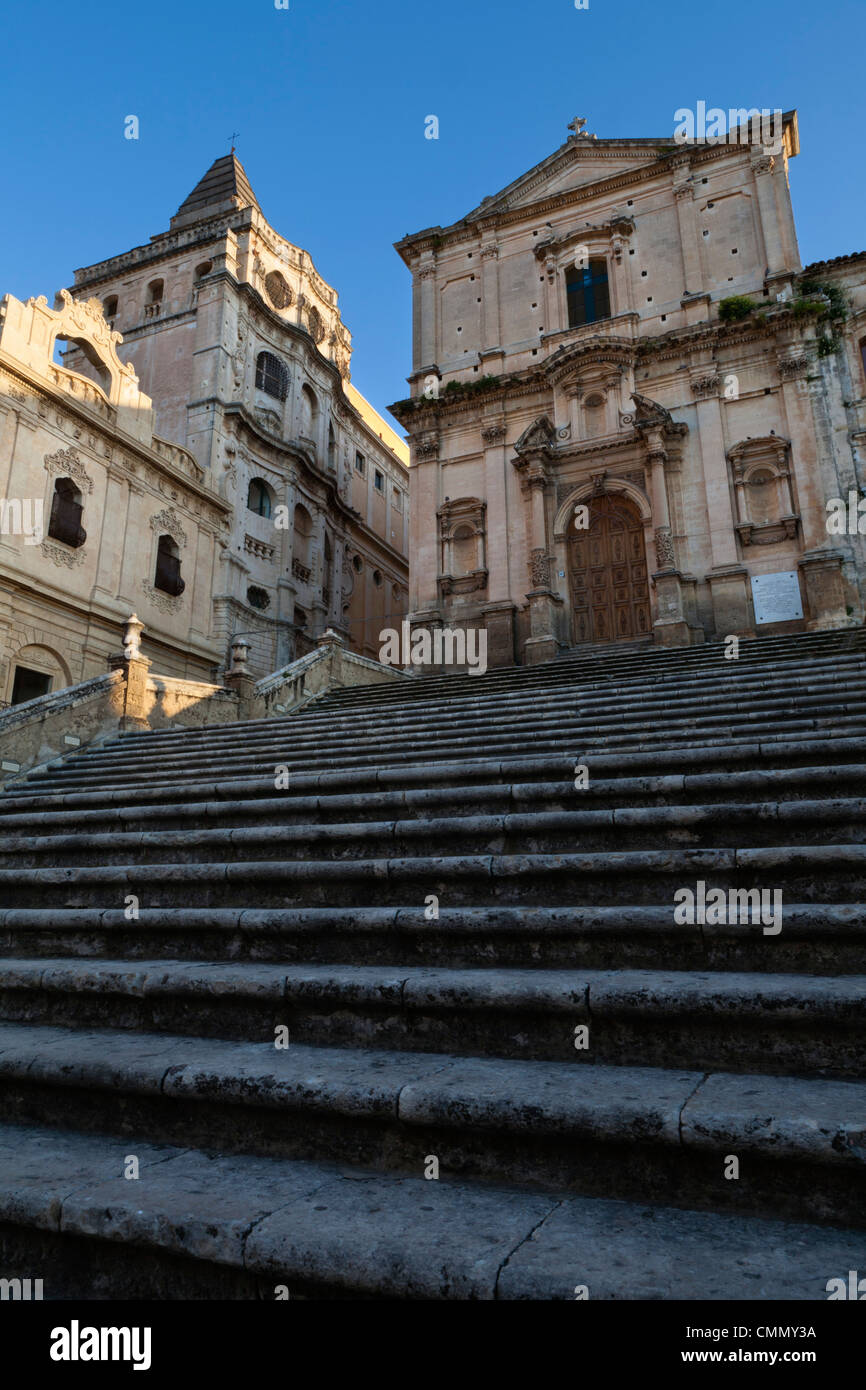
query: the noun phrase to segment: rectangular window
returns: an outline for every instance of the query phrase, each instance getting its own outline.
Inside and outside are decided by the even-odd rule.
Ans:
[[[401,512],[403,507],[402,494],[398,488],[393,489],[392,503],[395,509]]]
[[[363,454],[359,452],[356,452],[355,463],[355,470],[363,475],[365,471],[365,458]]]
[[[378,470],[374,470],[374,487],[380,492],[384,491],[384,475]]]
[[[610,316],[610,303],[606,260],[600,258],[591,260],[585,268],[572,267],[566,271],[566,280],[569,326],[573,327],[592,323]]]

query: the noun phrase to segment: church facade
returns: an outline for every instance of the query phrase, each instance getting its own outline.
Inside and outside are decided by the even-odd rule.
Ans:
[[[687,646],[717,637],[854,625],[864,620],[866,545],[856,514],[866,493],[866,467],[860,457],[866,421],[866,256],[847,256],[802,270],[788,182],[789,161],[800,152],[796,112],[787,112],[767,147],[756,123],[729,130],[726,140],[597,139],[577,120],[565,145],[453,225],[428,228],[396,244],[414,279],[412,396],[390,408],[410,434],[412,467],[410,619],[414,627],[484,628],[490,664],[543,661],[580,644],[641,639]],[[845,524],[830,518],[844,501]]]
[[[403,440],[350,383],[351,335],[341,319],[336,291],[319,276],[308,253],[280,236],[268,223],[235,152],[216,161],[179,208],[168,229],[141,246],[76,271],[72,292],[76,299],[98,299],[112,328],[123,336],[122,354],[153,403],[157,433],[188,450],[203,470],[209,486],[229,505],[230,525],[213,588],[216,636],[224,657],[232,636],[243,634],[250,645],[249,670],[261,676],[305,653],[325,627],[335,628],[361,654],[377,656],[380,630],[400,623],[408,604],[408,451]],[[63,365],[85,375],[90,371],[86,357],[73,347]],[[182,595],[165,601],[182,608]]]

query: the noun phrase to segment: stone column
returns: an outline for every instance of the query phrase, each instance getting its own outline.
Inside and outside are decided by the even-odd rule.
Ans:
[[[683,293],[690,295],[699,294],[703,289],[703,276],[701,264],[701,251],[694,205],[694,188],[687,163],[677,168],[673,190],[677,215],[683,265],[684,282]]]
[[[805,551],[821,549],[828,542],[826,502],[822,484],[822,470],[811,400],[807,380],[809,364],[805,348],[800,344],[791,344],[782,350],[777,364],[781,382],[781,402],[791,449],[787,462],[796,485],[796,504],[800,513],[803,543]]]
[[[526,594],[530,607],[530,636],[524,644],[524,662],[530,665],[554,659],[558,648],[554,608],[562,603],[552,590],[550,569],[551,559],[547,542],[546,509],[546,492],[551,485],[541,464],[529,463],[522,482],[522,490],[528,504],[527,533],[529,549],[530,586]]]
[[[322,595],[322,590],[326,582],[324,545],[326,525],[326,515],[322,509],[316,512],[315,525],[316,529],[315,552],[312,557],[311,587],[315,595],[311,604],[314,617],[313,631],[324,630],[328,625],[328,608]]]
[[[776,161],[774,156],[758,151],[751,156],[751,164],[755,185],[768,271],[768,280],[791,277],[785,274],[787,270],[773,177],[773,172]]]
[[[417,320],[419,327],[417,342],[418,360],[415,370],[419,371],[433,366],[437,360],[438,332],[436,306],[436,264],[424,264],[417,270],[417,280],[419,307]]]
[[[657,617],[653,625],[654,638],[660,645],[671,646],[691,645],[691,629],[686,617],[681,584],[681,576],[676,566],[670,518],[665,471],[668,455],[663,446],[661,429],[651,429],[648,434],[648,449],[647,460],[650,467],[655,551],[658,568],[651,577],[657,594]]]
[[[696,398],[699,444],[701,452],[712,561],[712,568],[706,577],[711,587],[717,634],[722,635],[754,635],[753,616],[747,570],[738,556],[719,392],[721,383],[716,369],[714,364],[692,380],[692,390]]]
[[[481,248],[481,334],[482,354],[492,352],[500,347],[498,264],[499,250],[497,244],[488,244]]]

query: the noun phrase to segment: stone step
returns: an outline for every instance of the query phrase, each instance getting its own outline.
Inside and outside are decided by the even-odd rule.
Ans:
[[[837,704],[842,700],[862,700],[866,682],[866,656],[845,679],[835,663],[829,663],[822,678],[810,670],[806,675],[784,672],[762,679],[760,690],[750,691],[744,679],[714,673],[688,686],[652,682],[629,690],[617,689],[615,709],[608,708],[612,691],[570,687],[534,697],[530,707],[518,692],[492,698],[408,705],[400,714],[400,732],[436,730],[442,722],[523,727],[543,719],[582,716],[601,726],[614,726],[649,709],[660,712],[671,722],[676,714],[693,715],[715,710],[752,713],[764,710],[789,709],[796,703]],[[324,699],[294,715],[180,732],[176,729],[124,734],[122,744],[142,754],[186,745],[200,753],[237,747],[247,743],[263,744],[288,734],[294,739],[318,737],[324,729],[330,735],[358,736],[358,714],[335,709]],[[371,704],[365,709],[364,736],[381,730],[394,731],[394,703],[378,708]],[[111,754],[102,746],[83,752],[81,757],[96,764]]]
[[[820,974],[857,974],[866,971],[866,904],[812,904],[785,900],[783,933],[768,937],[760,927],[733,923],[674,925],[670,902],[656,906],[440,906],[438,919],[427,918],[424,906],[346,906],[257,908],[140,906],[138,918],[126,917],[130,908],[7,908],[0,910],[0,947],[10,958],[65,955],[73,960],[115,956],[134,961],[153,959],[370,964],[399,967],[409,964],[456,966],[668,969],[673,961],[681,969]]]
[[[374,745],[382,733],[412,739],[454,730],[465,737],[493,728],[499,733],[535,730],[547,732],[561,724],[597,737],[611,735],[622,737],[659,715],[667,729],[715,727],[721,722],[761,723],[779,715],[787,721],[808,716],[862,714],[866,690],[866,675],[841,685],[837,677],[796,689],[784,678],[752,699],[739,683],[735,690],[704,689],[696,695],[654,690],[607,709],[598,702],[570,695],[531,705],[515,700],[490,705],[480,701],[460,710],[424,708],[423,718],[408,711],[368,710],[361,726],[356,718],[334,718],[321,706],[316,718],[276,718],[200,731],[201,736],[190,749],[182,730],[159,731],[84,750],[79,756],[79,766],[102,767],[122,756],[126,761],[159,760],[168,762],[181,756],[185,746],[199,757],[227,757],[246,751],[270,754],[287,742],[302,748],[314,747],[324,739],[335,747],[360,740]]]
[[[242,827],[253,823],[291,825],[331,824],[340,820],[415,819],[447,812],[464,815],[508,814],[536,807],[551,811],[574,810],[576,795],[574,781],[561,778],[556,782],[494,782],[477,785],[450,785],[309,795],[297,791],[297,777],[285,790],[270,796],[232,800],[142,804],[58,810],[35,809],[2,816],[2,826],[9,838],[26,836],[29,841],[74,830],[91,834],[124,832],[135,826],[158,829],[214,825]],[[750,771],[637,777],[595,778],[579,791],[580,805],[601,809],[667,807],[675,802],[684,807],[707,805],[718,807],[751,794],[777,804],[814,802],[820,793],[836,791],[837,797],[866,794],[866,763],[846,765],[784,768],[762,767]]]
[[[0,1261],[7,1277],[43,1278],[46,1298],[182,1299],[371,1298],[478,1300],[670,1299],[827,1300],[827,1282],[861,1263],[863,1231],[603,1199],[461,1180],[442,1168],[438,1180],[309,1160],[288,1160],[163,1146],[141,1132],[120,1137],[9,1124],[0,1127]],[[140,1161],[137,1181],[123,1178],[130,1152]]]
[[[458,1178],[470,1177],[605,1197],[866,1226],[863,1133],[866,1122],[866,1084],[852,1081],[540,1061],[293,1045],[283,1051],[269,1045],[108,1030],[86,1031],[0,1023],[0,1120],[124,1134],[137,1131],[158,1142],[291,1158],[315,1158],[420,1174],[429,1154]],[[739,1181],[723,1176],[728,1155],[739,1158]]]
[[[861,740],[866,736],[866,719],[841,713],[834,716],[737,724],[713,725],[699,729],[662,730],[607,739],[589,737],[584,731],[578,736],[568,726],[535,735],[530,742],[536,756],[559,754],[567,761],[581,760],[595,767],[600,756],[633,752],[647,753],[654,744],[663,745],[667,754],[679,747],[690,748],[699,740],[703,746],[734,747],[763,740],[771,748],[788,741],[802,743],[810,739]],[[308,751],[295,749],[290,742],[274,749],[270,756],[246,754],[242,759],[207,759],[141,767],[127,759],[118,759],[104,768],[89,768],[72,760],[29,777],[24,785],[28,791],[54,795],[77,789],[130,787],[140,785],[196,785],[203,773],[217,776],[221,782],[259,777],[273,782],[279,767],[304,771],[317,764]],[[513,755],[515,739],[489,731],[483,739],[444,734],[440,741],[393,740],[381,756],[357,741],[348,747],[356,751],[332,750],[324,741],[316,756],[330,768],[368,768],[373,761],[380,766],[478,758],[482,750],[486,757]]]
[[[754,777],[765,771],[772,777],[812,766],[820,759],[826,771],[861,766],[863,739],[843,736],[718,744],[694,743],[690,746],[613,752],[597,751],[593,754],[590,785],[603,778],[618,780],[625,777],[675,777],[684,788],[696,777],[723,778],[732,774]],[[331,794],[338,790],[354,795],[397,788],[471,787],[478,783],[512,783],[531,779],[573,787],[576,751],[564,755],[407,762],[396,766],[379,766],[372,759],[358,767],[309,770],[309,763],[292,773],[285,796],[316,792]],[[206,778],[199,776],[181,787],[176,780],[161,783],[153,775],[148,782],[127,788],[101,785],[92,789],[61,791],[48,779],[40,788],[26,782],[0,795],[0,819],[26,813],[65,808],[185,805],[194,800],[222,801],[274,797],[273,778]]]
[[[0,1020],[86,1029],[108,1028],[272,1043],[280,1025],[288,1028],[292,1044],[413,1051],[594,1064],[676,1066],[683,1053],[699,1069],[858,1077],[866,1061],[866,975],[833,977],[673,970],[508,970],[257,963],[192,963],[182,960],[73,960],[62,958],[0,959]],[[576,1028],[589,1033],[576,1039]]]
[[[9,870],[53,866],[142,864],[240,862],[267,857],[283,861],[360,859],[376,856],[481,854],[551,854],[609,850],[613,852],[671,847],[722,848],[740,844],[747,829],[750,847],[777,844],[782,837],[787,845],[862,844],[866,838],[866,798],[840,798],[809,801],[751,802],[511,812],[499,815],[461,815],[459,805],[449,814],[384,821],[278,824],[234,827],[218,825],[170,830],[124,830],[83,835],[73,832],[37,837],[12,835],[0,842],[0,866]],[[572,805],[581,794],[572,790]]]
[[[130,892],[139,895],[147,906],[250,906],[266,907],[360,903],[403,906],[407,901],[423,904],[429,894],[460,905],[504,905],[669,904],[673,912],[674,892],[702,880],[708,888],[781,890],[789,900],[825,902],[866,898],[866,844],[827,844],[561,853],[475,854],[312,860],[251,859],[220,862],[162,862],[157,866],[141,863],[0,870],[0,899],[8,906],[115,906]]]

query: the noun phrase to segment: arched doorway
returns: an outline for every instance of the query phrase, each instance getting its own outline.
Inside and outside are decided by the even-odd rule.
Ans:
[[[588,498],[589,523],[588,527],[577,527],[573,518],[568,529],[568,558],[574,618],[574,642],[622,641],[650,635],[652,631],[643,522],[636,504],[621,494],[609,493]]]

